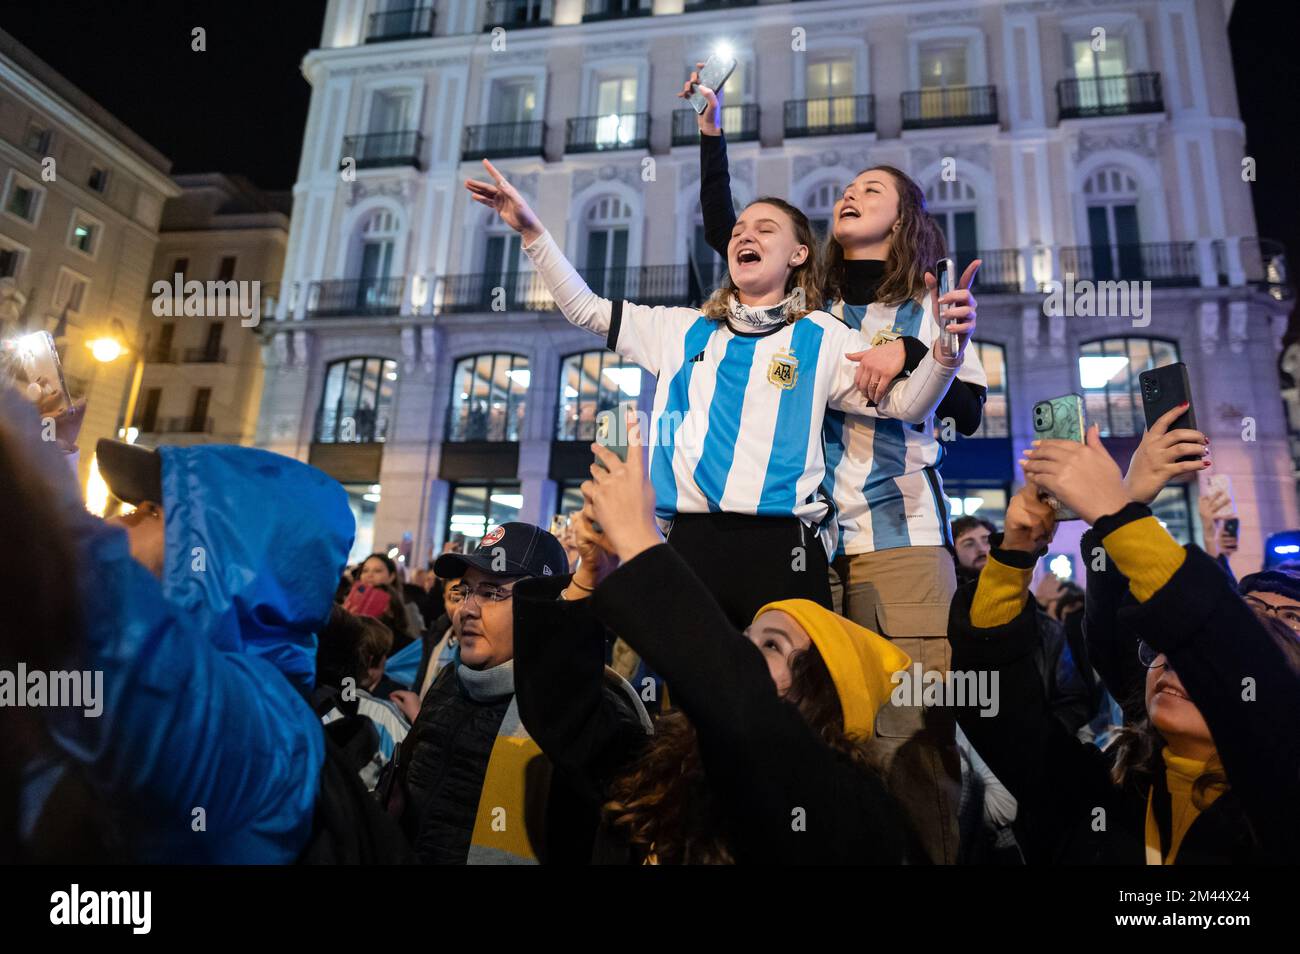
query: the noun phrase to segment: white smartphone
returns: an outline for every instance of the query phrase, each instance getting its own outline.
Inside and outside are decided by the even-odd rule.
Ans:
[[[959,335],[955,333],[950,333],[945,330],[947,325],[946,314],[949,305],[941,304],[939,308],[939,314],[935,316],[939,326],[940,338],[940,347],[944,354],[950,357],[956,356],[960,349]],[[942,258],[936,264],[936,273],[938,297],[941,298],[953,289],[955,264],[951,258]]]
[[[698,85],[706,86],[716,92],[720,90],[737,66],[737,60],[733,57],[722,57],[715,53],[709,56],[700,72]],[[708,107],[708,100],[694,88],[688,99],[697,114],[703,114]]]

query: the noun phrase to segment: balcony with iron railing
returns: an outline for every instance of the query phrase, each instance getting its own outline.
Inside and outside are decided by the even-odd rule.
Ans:
[[[759,139],[759,106],[755,104],[723,105],[723,121],[722,126],[728,140],[732,142],[753,141]],[[700,135],[697,116],[694,108],[674,110],[672,120],[672,146],[698,144]]]
[[[489,32],[496,28],[527,28],[551,26],[553,19],[553,0],[486,0],[485,9],[484,32]]]
[[[385,42],[422,37],[433,36],[435,15],[432,7],[414,5],[407,8],[392,10],[386,10],[369,14],[365,43]]]
[[[183,363],[226,363],[227,351],[223,348],[205,348],[193,348],[185,349],[183,353]]]
[[[413,129],[404,131],[351,135],[344,138],[340,166],[349,158],[354,160],[356,169],[408,166],[420,169],[421,134]]]
[[[1124,244],[1064,247],[1060,249],[1060,270],[1063,275],[1073,275],[1076,280],[1108,281],[1113,280],[1149,281],[1157,287],[1189,287],[1201,284],[1199,260],[1195,242],[1163,242],[1159,243]]]
[[[541,277],[535,271],[522,271],[504,275],[483,273],[445,276],[440,280],[434,308],[437,314],[477,313],[499,311],[553,311],[556,305]],[[579,271],[590,288],[602,297],[632,300],[642,304],[674,306],[690,305],[688,265],[661,265],[590,270]]]
[[[146,352],[146,363],[151,364],[175,364],[177,356],[176,349],[165,349],[155,346],[151,346]]]
[[[621,150],[646,149],[649,145],[650,114],[641,112],[569,118],[566,127],[566,153],[579,153]]]
[[[903,130],[972,125],[994,124],[998,122],[997,91],[995,85],[947,87],[908,91],[901,94],[902,114],[902,126]]]
[[[542,121],[497,123],[469,126],[465,129],[462,152],[462,160],[467,160],[533,156],[542,156],[544,152],[545,126]]]
[[[585,0],[583,18],[583,22],[589,22],[652,15],[653,0]]]
[[[393,316],[400,313],[406,282],[404,275],[399,277],[316,281],[309,284],[304,314],[309,318],[369,316]]]
[[[799,100],[787,100],[784,105],[784,136],[790,138],[875,132],[874,95],[861,95]]]
[[[1117,76],[1105,77],[1061,79],[1057,84],[1058,113],[1060,119],[1154,113],[1164,112],[1160,73],[1144,72]]]

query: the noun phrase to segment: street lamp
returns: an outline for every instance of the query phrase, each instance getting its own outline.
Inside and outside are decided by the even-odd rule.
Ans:
[[[111,363],[125,353],[134,350],[134,360],[131,383],[127,392],[117,428],[117,436],[132,442],[138,431],[133,427],[129,426],[133,418],[138,401],[144,368],[144,358],[143,349],[137,345],[133,350],[126,343],[126,330],[119,319],[113,319],[110,328],[110,334],[89,340],[86,344],[96,361],[103,363]]]

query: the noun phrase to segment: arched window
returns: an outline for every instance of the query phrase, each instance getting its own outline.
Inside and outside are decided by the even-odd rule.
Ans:
[[[628,245],[633,212],[628,203],[614,195],[605,195],[589,203],[583,218],[583,235],[585,268],[583,274],[589,285],[599,296],[612,298],[621,297],[626,287],[626,271],[628,264]]]
[[[556,440],[591,441],[595,439],[594,420],[599,411],[615,408],[620,402],[635,400],[640,395],[642,371],[640,367],[606,350],[594,350],[567,356],[563,359],[560,374]]]
[[[1139,193],[1137,181],[1131,173],[1118,167],[1104,167],[1094,172],[1085,182],[1082,190],[1086,207],[1091,264],[1091,277],[1097,280],[1139,277],[1142,273],[1141,235],[1138,217]]]
[[[333,362],[327,368],[316,425],[315,440],[320,443],[385,442],[392,415],[394,395],[398,378],[396,361],[375,357],[354,357]]]
[[[976,197],[973,187],[966,181],[950,181],[940,178],[930,185],[925,194],[927,208],[945,235],[949,256],[953,258],[959,269],[977,257]]]
[[[1006,350],[1004,346],[990,342],[972,341],[987,377],[987,393],[980,426],[974,437],[985,438],[1004,438],[1009,436],[1009,412],[1006,361]]]
[[[1127,437],[1140,435],[1145,427],[1140,391],[1139,375],[1143,371],[1179,362],[1179,355],[1176,343],[1157,339],[1134,337],[1121,337],[1081,343],[1078,361],[1080,382],[1085,401],[1088,423],[1098,423],[1102,437]]]
[[[819,242],[825,240],[831,230],[834,205],[844,189],[832,182],[827,182],[809,191],[802,207],[808,217]]]
[[[475,441],[511,442],[518,441],[523,419],[526,395],[530,382],[529,360],[523,356],[508,353],[478,355],[460,359],[456,364],[453,377],[447,434],[448,442]]]

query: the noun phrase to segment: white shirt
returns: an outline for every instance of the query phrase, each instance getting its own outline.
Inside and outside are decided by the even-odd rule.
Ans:
[[[866,349],[870,342],[826,312],[817,311],[767,334],[744,334],[693,309],[623,303],[616,319],[613,303],[594,295],[546,232],[525,249],[569,322],[606,336],[609,347],[659,378],[647,441],[651,448],[649,474],[655,490],[657,516],[667,521],[679,513],[727,512],[771,516],[795,516],[811,526],[824,523],[830,510],[820,488],[826,473],[821,433],[827,407],[867,418],[888,415],[919,424],[931,416],[955,372],[928,355],[909,378],[889,390],[879,407],[872,406],[853,384],[857,366],[845,354]]]

